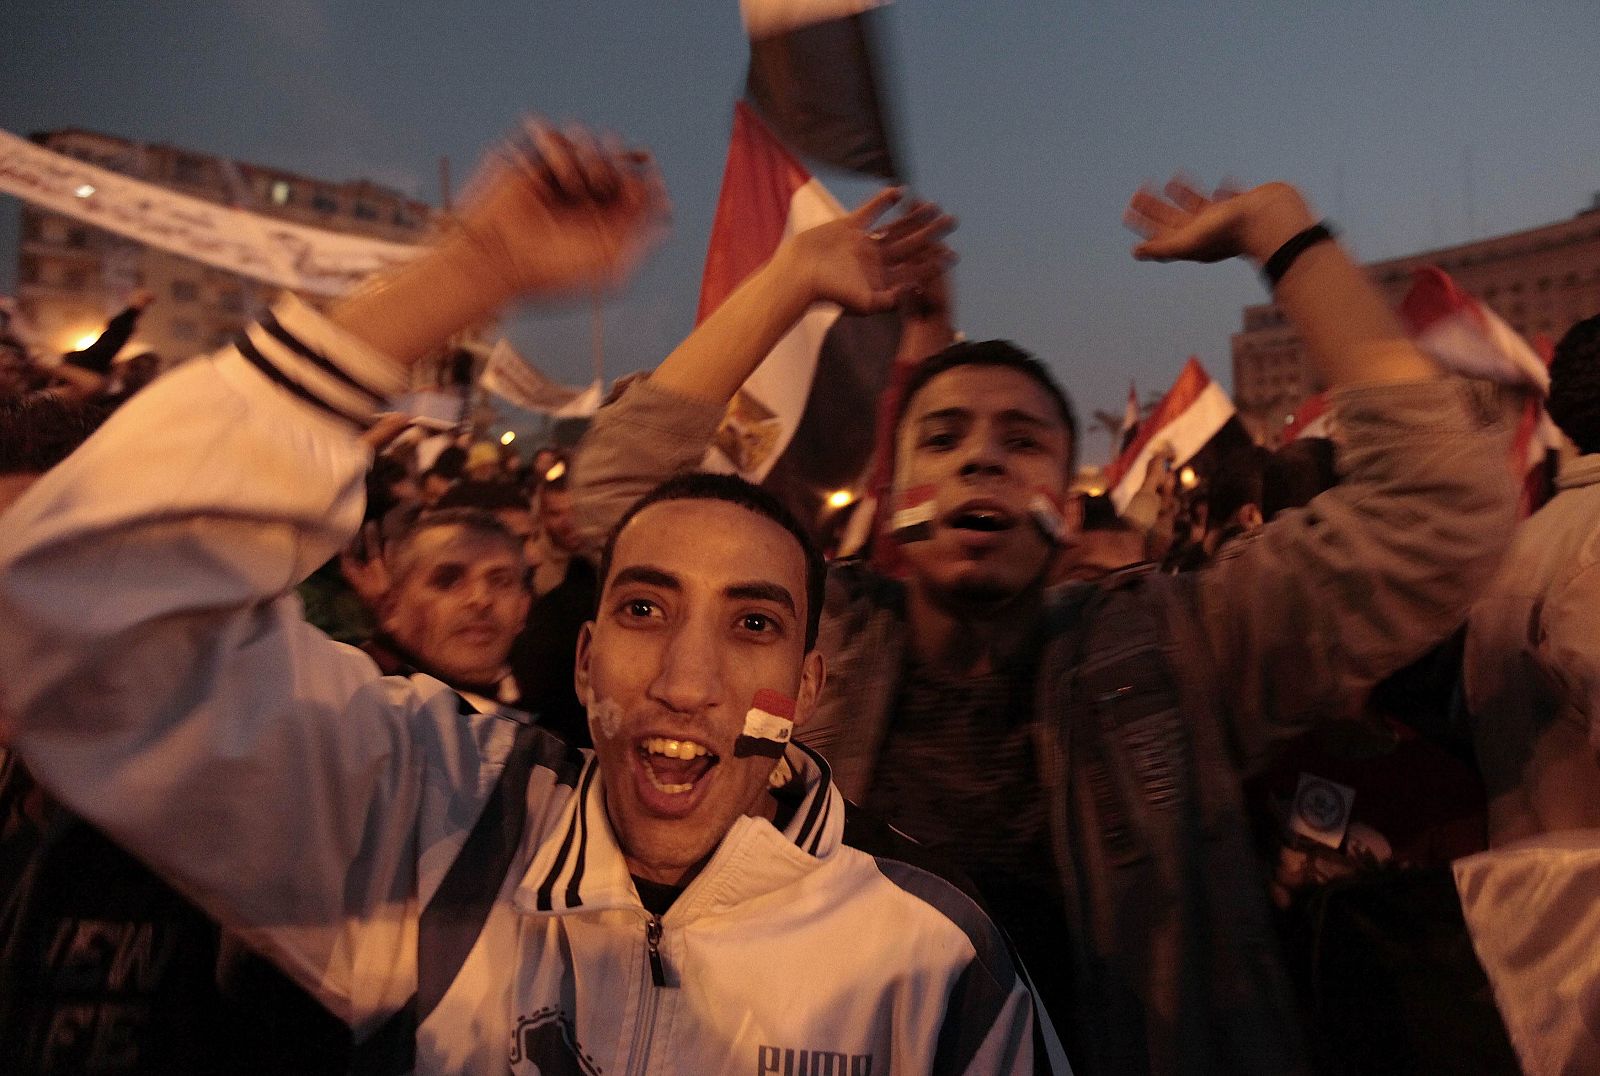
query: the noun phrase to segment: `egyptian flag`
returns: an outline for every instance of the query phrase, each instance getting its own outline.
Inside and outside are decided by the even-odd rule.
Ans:
[[[1526,390],[1526,394],[1507,462],[1522,491],[1520,509],[1524,516],[1537,509],[1548,496],[1547,467],[1549,452],[1559,448],[1562,437],[1542,405],[1549,386],[1548,364],[1554,352],[1547,338],[1542,349],[1532,346],[1481,301],[1462,290],[1444,270],[1429,265],[1415,270],[1412,286],[1400,304],[1399,313],[1418,346],[1446,368],[1456,373]]]
[[[1283,431],[1283,442],[1305,438],[1329,438],[1332,431],[1329,393],[1323,392],[1309,397],[1297,410]]]
[[[1151,414],[1141,422],[1134,440],[1107,469],[1106,482],[1115,509],[1120,513],[1142,485],[1148,463],[1155,450],[1166,442],[1175,450],[1174,465],[1183,465],[1194,457],[1237,412],[1233,401],[1208,375],[1196,357],[1191,355],[1173,386]]]
[[[751,55],[746,88],[746,97],[784,143],[805,157],[842,169],[894,181],[901,175],[885,114],[875,43],[874,10],[887,0],[741,0],[741,12],[750,42]]]
[[[830,491],[857,488],[873,448],[875,403],[888,381],[899,333],[898,316],[892,312],[864,317],[844,314],[836,304],[815,304],[777,344],[734,397],[703,463],[707,470],[735,472],[774,491],[803,520],[816,521]],[[845,215],[842,207],[775,137],[745,103],[736,103],[729,152],[704,269],[697,323],[714,311],[741,282],[770,257],[785,237]]]

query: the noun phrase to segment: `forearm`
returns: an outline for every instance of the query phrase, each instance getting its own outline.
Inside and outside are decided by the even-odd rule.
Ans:
[[[458,332],[491,319],[514,298],[512,290],[463,239],[451,239],[423,251],[415,258],[337,302],[329,312],[329,320],[380,353],[401,364],[409,366],[438,348]]]
[[[1298,331],[1319,373],[1329,387],[1375,382],[1420,380],[1440,376],[1439,366],[1412,344],[1396,316],[1366,274],[1337,241],[1324,241],[1305,250],[1291,265],[1274,290],[1274,301]],[[1260,188],[1259,206],[1247,217],[1244,233],[1245,254],[1259,266],[1292,237],[1317,221],[1297,191],[1279,183]]]
[[[791,241],[785,243],[766,264],[750,276],[662,362],[650,378],[654,387],[683,398],[725,404],[784,335],[803,316],[813,300],[813,288]]]

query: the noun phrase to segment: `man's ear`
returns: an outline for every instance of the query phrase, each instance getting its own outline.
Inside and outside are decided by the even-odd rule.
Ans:
[[[794,723],[796,729],[803,728],[809,721],[821,696],[826,680],[826,663],[820,650],[814,648],[803,659],[802,672],[796,701]]]
[[[587,708],[593,705],[593,700],[590,695],[590,657],[593,629],[593,621],[588,621],[582,625],[577,641],[574,675],[575,692],[580,702]]]
[[[1247,530],[1252,531],[1264,526],[1264,517],[1260,506],[1253,503],[1243,505],[1238,511],[1237,516],[1239,524]]]

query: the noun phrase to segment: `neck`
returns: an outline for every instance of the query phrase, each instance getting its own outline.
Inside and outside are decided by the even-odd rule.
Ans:
[[[966,601],[930,590],[922,581],[913,578],[908,585],[907,604],[914,653],[919,662],[952,673],[977,676],[989,673],[1008,656],[1017,652],[1033,633],[1042,603],[1042,590],[1032,585],[1009,599],[983,603]]]
[[[630,875],[655,883],[685,888],[701,871],[715,854],[726,837],[725,832],[710,851],[696,861],[687,864],[659,861],[623,848],[624,860]],[[776,816],[777,804],[771,795],[764,791],[758,795],[744,814],[751,817],[765,818],[770,821]],[[616,819],[611,819],[611,829],[620,837]]]

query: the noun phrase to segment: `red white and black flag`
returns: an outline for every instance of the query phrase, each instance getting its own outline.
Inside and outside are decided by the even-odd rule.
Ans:
[[[1150,458],[1161,445],[1169,444],[1175,452],[1174,464],[1180,466],[1194,457],[1234,416],[1236,409],[1230,397],[1210,378],[1197,358],[1191,355],[1173,386],[1150,415],[1141,422],[1132,441],[1107,469],[1105,481],[1111,499],[1119,514],[1141,486]]]
[[[841,169],[896,181],[903,174],[885,109],[882,74],[876,50],[875,9],[887,0],[740,0],[751,52],[745,95],[779,139],[800,155]]]
[[[892,313],[864,317],[844,314],[836,304],[816,304],[776,345],[735,396],[703,464],[708,470],[731,471],[770,487],[803,519],[812,520],[829,490],[855,487],[872,451],[875,404],[888,378],[898,338],[898,316]],[[728,157],[705,263],[697,322],[709,316],[747,276],[765,262],[787,236],[844,215],[841,205],[772,134],[748,106],[736,103]]]

